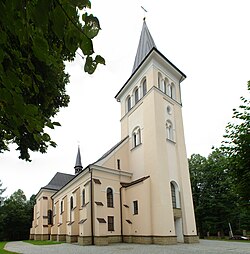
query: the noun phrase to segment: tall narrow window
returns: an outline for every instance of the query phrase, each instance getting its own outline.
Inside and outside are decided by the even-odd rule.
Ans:
[[[136,215],[138,214],[138,201],[136,200],[137,201],[133,201],[133,214]]]
[[[117,159],[117,169],[120,169],[120,159]]]
[[[52,210],[48,210],[48,225],[52,225],[53,223],[53,214]]]
[[[134,96],[135,104],[139,101],[139,90],[137,87],[134,92]]]
[[[114,216],[108,216],[108,231],[114,231]]]
[[[168,94],[171,98],[175,99],[176,97],[175,91],[175,87],[173,83],[172,83],[168,85]]]
[[[166,95],[167,93],[167,85],[165,80],[163,80],[162,84],[163,82],[163,91]]]
[[[138,146],[137,145],[136,133],[135,131],[132,135],[133,148],[134,147]]]
[[[70,210],[73,210],[74,206],[73,197],[72,195],[70,198]]]
[[[143,91],[143,96],[145,96],[147,92],[147,83],[145,78],[142,85]]]
[[[174,141],[173,126],[170,120],[167,120],[166,126],[167,134],[167,139]]]
[[[63,199],[60,203],[60,212],[62,215],[63,211]]]
[[[130,95],[127,99],[127,112],[131,110],[131,98]]]
[[[108,188],[107,191],[107,207],[114,207],[113,200],[113,190],[110,188]]]
[[[161,83],[162,77],[161,73],[158,73],[158,87],[161,91]]]
[[[171,189],[172,203],[173,208],[177,208],[176,196],[176,192],[174,184],[171,182],[170,185],[171,185]]]
[[[133,131],[132,135],[132,139],[133,147],[135,147],[141,144],[141,131],[139,127],[138,127]]]
[[[85,189],[83,189],[82,192],[82,206],[85,206],[86,202],[85,197]]]

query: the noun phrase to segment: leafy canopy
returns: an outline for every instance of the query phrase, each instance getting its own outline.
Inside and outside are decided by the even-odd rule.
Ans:
[[[69,97],[66,93],[65,87],[69,82],[69,76],[65,71],[64,61],[73,61],[79,47],[85,58],[84,71],[90,74],[94,72],[98,64],[105,64],[105,60],[99,55],[93,56],[94,52],[92,39],[98,34],[100,27],[98,19],[91,14],[87,14],[87,9],[91,8],[90,0],[1,0],[0,5],[0,152],[7,151],[10,143],[16,144],[19,151],[21,159],[30,160],[29,150],[46,153],[48,146],[57,146],[45,131],[45,127],[53,128],[61,124],[52,120],[61,107],[66,107],[69,102]],[[83,13],[81,23],[79,10]]]
[[[250,100],[241,96],[242,105],[237,109],[233,109],[233,118],[237,121],[234,123],[229,123],[226,128],[226,133],[224,136],[225,139],[223,143],[222,147],[231,159],[232,171],[237,188],[237,190],[242,199],[249,203],[250,199],[250,155]],[[248,90],[250,93],[250,81],[248,81]]]

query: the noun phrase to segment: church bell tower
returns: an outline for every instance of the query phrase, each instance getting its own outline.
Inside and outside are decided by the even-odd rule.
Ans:
[[[147,233],[153,236],[165,237],[167,239],[176,239],[177,242],[198,242],[195,222],[191,189],[183,127],[181,93],[181,82],[185,80],[186,75],[171,62],[158,50],[144,19],[138,47],[131,76],[117,94],[115,98],[121,103],[121,138],[129,137],[129,167],[133,172],[133,181],[146,176],[150,176],[150,189],[151,215],[151,230]]]

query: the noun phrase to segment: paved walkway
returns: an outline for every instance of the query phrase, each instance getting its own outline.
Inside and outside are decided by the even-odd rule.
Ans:
[[[114,244],[107,246],[79,246],[75,244],[66,244],[66,243],[55,245],[51,245],[39,246],[26,243],[22,242],[8,242],[4,249],[11,251],[26,254],[123,254],[127,253],[132,254],[193,254],[197,253],[202,254],[250,254],[250,243],[238,242],[217,241],[207,240],[201,240],[199,244],[184,244],[161,246],[163,245],[154,245],[124,244]]]

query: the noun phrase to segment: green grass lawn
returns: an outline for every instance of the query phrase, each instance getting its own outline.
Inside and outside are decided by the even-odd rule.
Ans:
[[[0,254],[16,254],[16,252],[12,252],[5,250],[4,251],[4,247],[7,242],[0,242]]]
[[[61,244],[61,242],[51,241],[44,241],[28,240],[24,240],[24,242],[36,245],[48,245],[57,244]],[[7,242],[0,242],[0,254],[18,254],[15,252],[13,252],[5,250],[4,247],[5,246]]]
[[[23,242],[29,243],[35,245],[50,245],[57,244],[61,244],[61,242],[47,240],[47,241],[32,240],[24,240]]]

